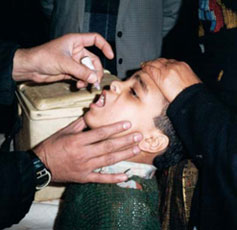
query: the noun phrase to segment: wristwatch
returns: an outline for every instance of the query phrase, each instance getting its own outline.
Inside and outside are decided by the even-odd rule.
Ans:
[[[35,190],[40,190],[47,186],[50,183],[51,179],[51,174],[50,170],[46,168],[44,164],[39,158],[32,150],[29,150],[27,151],[31,158],[33,163],[34,168],[36,175],[36,179],[37,183],[35,188],[37,189]]]

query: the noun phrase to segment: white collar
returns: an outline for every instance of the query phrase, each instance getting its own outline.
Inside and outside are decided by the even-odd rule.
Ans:
[[[95,172],[99,172],[105,174],[125,173],[128,177],[129,178],[133,176],[137,176],[146,179],[151,179],[155,173],[156,169],[156,167],[152,165],[142,163],[138,163],[126,161],[122,161],[113,165],[100,168],[95,170]]]

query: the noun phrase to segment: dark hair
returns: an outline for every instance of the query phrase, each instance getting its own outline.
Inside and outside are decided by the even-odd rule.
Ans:
[[[156,156],[153,163],[158,168],[156,169],[161,170],[169,167],[176,164],[182,159],[184,155],[184,151],[183,146],[180,139],[179,138],[176,133],[171,122],[166,114],[168,104],[167,104],[162,111],[160,115],[154,118],[154,123],[156,127],[157,128],[161,130],[164,134],[168,136],[169,140],[169,144],[167,148],[163,154],[161,155]]]

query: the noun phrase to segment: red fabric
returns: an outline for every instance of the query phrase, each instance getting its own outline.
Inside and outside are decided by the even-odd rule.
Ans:
[[[222,12],[221,6],[215,1],[217,0],[210,0],[209,2],[209,6],[211,11],[214,11],[214,13],[216,17],[216,25],[214,31],[215,32],[221,31],[220,30],[224,25],[224,18]]]

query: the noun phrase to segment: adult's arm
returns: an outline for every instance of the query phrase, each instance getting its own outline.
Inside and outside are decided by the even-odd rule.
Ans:
[[[2,184],[0,187],[0,229],[7,227],[20,221],[28,211],[33,199],[35,191],[35,178],[33,172],[33,167],[32,162],[27,154],[23,152],[0,152],[0,172]],[[15,83],[12,78],[12,73],[13,59],[15,52],[19,47],[16,43],[0,41],[0,104],[4,105],[8,105],[12,104],[14,97]]]
[[[13,42],[9,42],[1,41],[0,39],[0,104],[5,105],[11,105],[13,101],[14,98],[15,82],[12,78],[13,58],[16,51],[19,47],[20,46]]]
[[[28,155],[24,152],[0,152],[0,171],[2,183],[2,186],[0,186],[0,229],[7,227],[20,221],[28,211],[34,197],[35,189],[35,177],[33,173],[33,167],[32,162]],[[15,86],[15,82],[12,78],[13,59],[16,51],[19,47],[16,43],[10,42],[0,41],[0,104],[5,105],[11,105],[13,101],[14,97]]]
[[[201,196],[195,206],[199,211],[200,229],[218,229],[226,227],[229,229],[237,229],[237,215],[236,211],[237,203],[237,141],[237,114],[232,112],[222,104],[212,95],[208,91],[203,84],[197,84],[185,89],[170,105],[168,109],[168,115],[192,158],[197,161],[200,167],[200,192]]]
[[[200,177],[200,196],[195,210],[199,215],[198,220],[200,229],[222,229],[226,227],[229,229],[237,229],[237,212],[235,211],[237,206],[237,146],[237,114],[233,112],[219,101],[209,92],[192,71],[187,64],[173,60],[159,59],[152,62],[148,62],[144,68],[150,75],[165,96],[171,103],[168,109],[167,113],[185,146],[193,159],[198,163]]]
[[[0,198],[0,229],[8,227],[19,222],[25,215],[28,211],[34,198],[36,182],[35,174],[33,172],[33,165],[31,160],[28,154],[24,152],[0,152],[0,171],[1,175]]]

